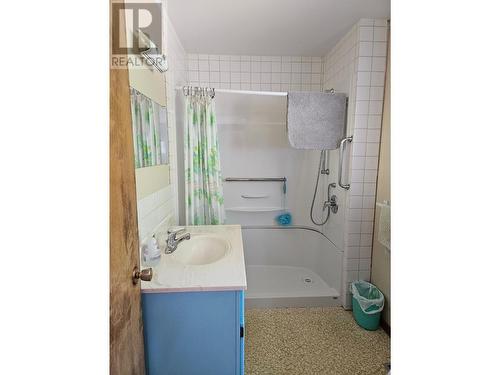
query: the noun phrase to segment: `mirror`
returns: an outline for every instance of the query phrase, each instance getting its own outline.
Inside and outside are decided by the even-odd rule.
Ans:
[[[176,199],[174,199],[174,190],[172,185],[171,166],[176,161],[172,159],[171,150],[175,149],[172,145],[169,136],[167,106],[159,104],[161,98],[165,103],[165,98],[156,95],[156,91],[161,92],[161,88],[155,91],[156,84],[162,81],[153,77],[147,77],[144,72],[140,72],[144,75],[140,79],[134,77],[134,86],[130,86],[130,105],[132,122],[136,189],[139,239],[142,249],[161,225],[169,225],[175,224]]]

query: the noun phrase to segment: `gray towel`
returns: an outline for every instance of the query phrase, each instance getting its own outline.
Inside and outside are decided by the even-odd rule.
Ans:
[[[346,94],[338,94],[315,92],[288,92],[287,124],[288,136],[291,146],[298,149],[312,149],[316,150],[335,149],[339,147],[339,143],[344,136],[345,127],[346,105]]]

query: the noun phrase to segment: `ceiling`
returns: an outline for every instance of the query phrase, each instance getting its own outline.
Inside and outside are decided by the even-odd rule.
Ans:
[[[360,18],[390,18],[390,0],[168,0],[168,13],[181,42],[188,53],[251,55],[319,56],[325,55]]]

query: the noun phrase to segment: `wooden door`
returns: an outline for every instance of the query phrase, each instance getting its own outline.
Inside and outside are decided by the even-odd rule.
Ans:
[[[134,285],[132,278],[134,267],[139,267],[139,247],[137,223],[137,215],[134,162],[128,73],[128,69],[110,69],[110,373],[114,375],[145,374],[143,332],[141,309],[140,282]]]

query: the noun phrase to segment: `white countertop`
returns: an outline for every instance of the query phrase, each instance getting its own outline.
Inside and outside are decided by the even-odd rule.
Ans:
[[[179,292],[196,291],[215,291],[246,290],[247,286],[246,279],[243,245],[240,225],[206,225],[202,226],[186,226],[187,231],[194,236],[199,235],[215,236],[227,240],[230,245],[229,251],[226,256],[216,262],[204,265],[187,265],[177,262],[173,256],[177,252],[182,251],[182,242],[173,254],[164,254],[167,227],[157,230],[156,236],[162,250],[161,260],[153,267],[153,279],[149,282],[141,281],[141,292],[146,293]],[[148,265],[141,265],[145,269]]]

